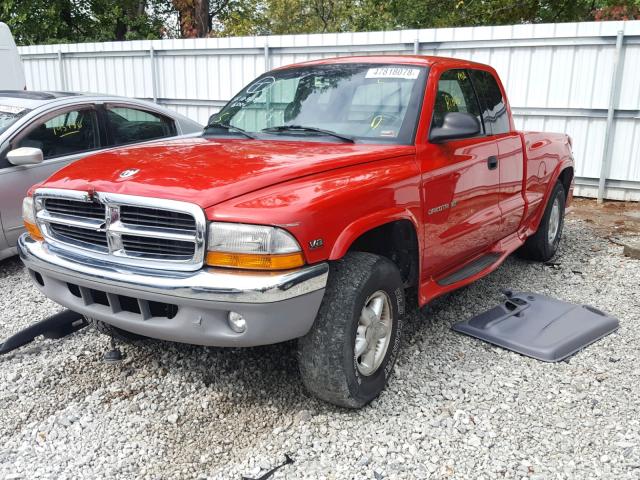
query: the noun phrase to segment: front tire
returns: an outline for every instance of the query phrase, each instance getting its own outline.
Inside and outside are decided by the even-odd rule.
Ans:
[[[555,185],[551,193],[549,200],[537,231],[536,233],[527,239],[519,251],[521,256],[528,259],[540,261],[548,261],[553,258],[557,250],[561,238],[564,222],[565,205],[566,199],[563,185],[558,181]]]
[[[310,332],[298,341],[299,363],[303,383],[309,392],[321,399],[339,406],[359,409],[378,396],[385,387],[390,376],[399,351],[405,304],[403,284],[399,270],[391,261],[381,256],[360,252],[352,252],[331,265],[329,280],[319,312]]]

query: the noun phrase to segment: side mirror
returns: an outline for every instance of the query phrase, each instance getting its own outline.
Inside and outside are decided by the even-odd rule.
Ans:
[[[432,128],[429,139],[432,143],[437,143],[449,140],[473,137],[481,132],[481,127],[477,118],[472,114],[464,112],[450,112],[445,115],[442,127]]]
[[[10,151],[7,155],[7,159],[11,164],[16,166],[31,165],[39,164],[43,162],[43,153],[41,149],[28,147],[22,147]]]

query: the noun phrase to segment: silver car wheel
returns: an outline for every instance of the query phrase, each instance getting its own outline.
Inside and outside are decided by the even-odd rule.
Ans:
[[[556,197],[552,206],[552,209],[549,217],[548,228],[548,241],[551,246],[556,239],[560,226],[561,217],[560,208],[560,202],[558,197]]]
[[[389,298],[386,292],[380,290],[372,294],[366,301],[359,318],[355,342],[354,353],[359,373],[365,376],[369,376],[375,373],[382,363],[387,351],[390,341],[392,329],[392,311]]]

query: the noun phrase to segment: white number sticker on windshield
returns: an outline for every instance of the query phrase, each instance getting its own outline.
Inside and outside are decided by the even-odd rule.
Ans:
[[[378,79],[387,78],[391,78],[413,80],[417,79],[420,73],[420,69],[399,67],[379,67],[377,68],[371,68],[367,70],[366,78],[374,78]]]

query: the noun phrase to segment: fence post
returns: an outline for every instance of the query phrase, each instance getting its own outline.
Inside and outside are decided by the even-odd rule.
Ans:
[[[414,55],[418,55],[419,54],[420,46],[420,42],[418,38],[417,37],[414,41],[413,52]]]
[[[60,49],[57,53],[58,57],[59,76],[60,78],[60,90],[62,91],[66,91],[67,87],[66,86],[66,81],[64,71],[63,55]]]
[[[613,140],[614,118],[615,112],[618,102],[620,81],[622,69],[621,66],[622,52],[624,41],[624,31],[621,30],[617,32],[615,53],[607,114],[604,147],[598,187],[597,203],[603,203],[607,177],[609,176],[613,150]]]
[[[270,69],[270,49],[268,43],[265,43],[264,48],[264,56],[265,68],[265,72],[269,71]]]
[[[154,103],[158,103],[157,88],[156,68],[155,59],[155,54],[153,46],[150,46],[149,54],[150,56],[151,79],[152,85],[152,94]]]

